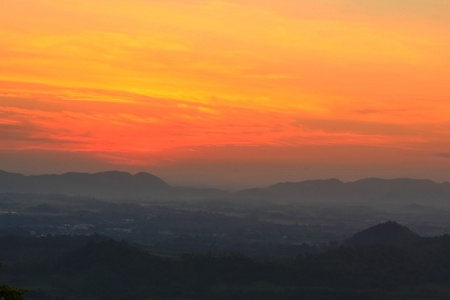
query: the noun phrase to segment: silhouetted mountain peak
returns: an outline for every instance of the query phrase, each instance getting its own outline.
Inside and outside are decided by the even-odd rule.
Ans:
[[[169,185],[161,179],[158,177],[149,173],[144,172],[140,172],[135,174],[134,173],[133,178],[134,180],[140,182],[151,182],[161,184],[159,185],[164,186],[168,187]]]
[[[51,174],[26,176],[2,171],[0,174],[0,192],[27,193],[43,193],[50,194],[54,193],[63,194],[74,194],[86,196],[113,198],[145,198],[149,196],[158,196],[161,194],[169,193],[172,189],[168,184],[161,179],[153,175],[146,173],[139,173],[135,175],[126,172],[116,171],[110,171],[94,173],[87,173],[69,172],[61,175]]]
[[[129,173],[120,171],[106,171],[102,172],[98,172],[91,175],[95,177],[100,177],[112,179],[119,179],[130,178],[133,176]]]
[[[329,199],[333,199],[341,194],[344,186],[343,182],[337,179],[327,179],[323,180],[309,180],[298,182],[286,182],[278,183],[262,189],[249,189],[240,191],[236,194],[242,197],[257,197],[260,199],[265,198],[266,200],[275,199],[278,201],[312,201],[314,202],[319,199],[328,201]]]
[[[351,182],[343,182],[337,179],[315,180],[309,180],[298,182],[285,182],[272,185],[266,188],[250,189],[239,191],[236,195],[242,198],[282,202],[286,203],[325,204],[339,203],[372,205],[381,206],[406,205],[414,203],[448,207],[450,204],[448,200],[450,193],[450,183],[437,183],[430,180],[420,179],[399,178],[395,179],[367,178]]]
[[[156,176],[145,172],[140,172],[133,175],[127,172],[117,171],[109,171],[94,173],[70,172],[59,175],[54,174],[36,175],[27,176],[19,174],[10,173],[0,170],[0,193],[27,193],[60,194],[85,196],[103,199],[140,200],[150,200],[154,199],[163,200],[168,199],[172,200],[177,199],[210,199],[219,198],[230,195],[223,191],[216,189],[176,188],[171,186],[163,180]]]
[[[21,178],[25,177],[24,175],[17,173],[13,173],[7,172],[3,170],[0,170],[0,180],[5,180],[13,178]]]
[[[407,227],[403,226],[396,222],[390,221],[384,223],[376,225],[367,229],[357,233],[343,243],[350,246],[369,245],[375,244],[390,245],[410,243],[415,241],[419,239],[420,237],[409,229]]]

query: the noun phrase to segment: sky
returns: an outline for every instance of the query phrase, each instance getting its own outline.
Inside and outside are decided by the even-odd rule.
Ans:
[[[265,186],[276,182],[331,178],[349,181],[369,177],[395,178],[400,177],[427,178],[440,182],[450,180],[450,0],[158,0],[1,0],[0,5],[0,170],[31,174],[119,170],[133,173],[143,171],[157,175],[171,184],[236,189],[253,186]]]

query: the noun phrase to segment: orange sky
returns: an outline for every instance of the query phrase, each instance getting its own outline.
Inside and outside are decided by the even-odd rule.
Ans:
[[[99,171],[116,169],[133,172],[149,171],[173,184],[188,184],[237,188],[252,185],[264,185],[280,181],[335,177],[348,180],[371,176],[430,178],[439,181],[450,181],[450,13],[447,0],[297,0],[225,0],[221,1],[185,0],[5,0],[0,3],[0,169],[28,174],[73,171]]]

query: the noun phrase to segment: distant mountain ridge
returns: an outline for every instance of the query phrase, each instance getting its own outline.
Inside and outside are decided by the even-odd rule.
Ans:
[[[75,195],[113,199],[175,199],[183,197],[202,198],[221,195],[226,192],[212,189],[202,189],[180,188],[173,187],[158,177],[148,173],[140,172],[133,175],[126,172],[114,171],[110,171],[94,173],[83,173],[71,172],[58,175],[53,174],[35,175],[26,176],[21,174],[5,172],[0,170],[0,193],[35,193]]]
[[[290,182],[278,183],[265,188],[258,188],[242,190],[235,193],[230,193],[217,189],[202,189],[183,187],[173,187],[155,175],[143,172],[137,173],[133,175],[127,172],[113,171],[94,173],[80,173],[72,172],[59,175],[52,174],[46,175],[32,175],[26,176],[21,174],[5,172],[0,170],[0,193],[40,193],[77,195],[108,199],[156,199],[160,200],[169,199],[177,200],[202,199],[225,199],[237,201],[258,201],[285,204],[293,203],[302,204],[360,204],[376,206],[391,205],[412,205],[412,204],[443,207],[450,207],[450,182],[438,183],[428,180],[403,178],[393,179],[368,178],[350,182],[343,182],[337,179],[315,180],[309,180],[298,182]]]
[[[343,182],[337,179],[317,180],[310,180],[299,182],[292,182],[278,183],[265,188],[249,189],[238,192],[237,195],[242,198],[246,198],[263,200],[278,199],[277,201],[285,203],[304,203],[313,204],[338,203],[361,204],[368,203],[381,205],[386,204],[422,204],[444,206],[450,206],[450,182],[438,183],[429,180],[404,178],[392,179],[367,178],[351,182]]]

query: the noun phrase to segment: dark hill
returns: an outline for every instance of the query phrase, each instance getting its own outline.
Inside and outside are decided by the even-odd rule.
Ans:
[[[420,237],[409,229],[395,222],[389,221],[388,222],[376,225],[367,229],[357,233],[343,243],[348,246],[375,245],[375,244],[382,245],[396,245],[409,244],[417,241]]]
[[[148,299],[220,299],[224,300],[241,299],[326,299],[330,300],[353,299],[449,299],[448,284],[450,277],[450,235],[431,238],[419,238],[405,227],[394,222],[387,222],[365,230],[354,236],[382,237],[381,242],[388,240],[394,243],[403,237],[415,238],[412,244],[392,245],[370,244],[338,247],[315,254],[302,254],[289,260],[285,257],[281,260],[248,257],[237,253],[230,254],[198,253],[163,258],[149,253],[133,245],[100,237],[62,237],[28,238],[9,237],[0,241],[7,245],[7,260],[3,273],[11,284],[23,286],[30,290],[29,299],[59,299],[59,295],[65,299],[110,299],[114,300],[131,299],[141,300]],[[386,232],[395,234],[393,239],[385,237]],[[46,249],[57,248],[50,254],[45,254]]]
[[[63,255],[63,254],[77,250],[85,246],[90,241],[102,242],[109,239],[96,235],[91,236],[48,236],[37,238],[33,237],[15,236],[8,236],[0,237],[0,252],[1,262],[6,264],[12,261],[40,261],[46,259]]]

